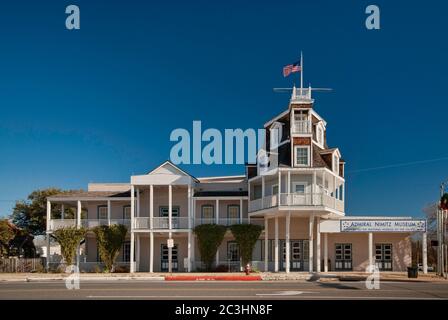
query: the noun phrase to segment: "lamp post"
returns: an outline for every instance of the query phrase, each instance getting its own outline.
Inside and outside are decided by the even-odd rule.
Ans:
[[[447,247],[445,243],[446,241],[446,229],[445,224],[446,222],[444,209],[442,209],[441,202],[443,196],[445,192],[445,188],[446,188],[448,184],[448,180],[441,183],[440,188],[440,203],[439,207],[437,211],[437,225],[438,247],[438,274],[443,277],[447,275],[448,271],[445,270],[445,266],[448,266],[448,264],[445,264],[445,259],[448,255],[447,251]]]

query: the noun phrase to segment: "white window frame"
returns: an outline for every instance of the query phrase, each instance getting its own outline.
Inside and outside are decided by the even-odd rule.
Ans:
[[[278,195],[278,192],[275,192],[274,194],[274,188],[279,186],[277,185],[279,184],[275,184],[271,186],[271,195]]]
[[[338,155],[335,153],[334,152],[332,161],[333,167],[333,172],[339,175],[339,164],[340,160]]]
[[[297,167],[310,167],[311,159],[311,150],[310,146],[306,145],[307,146],[300,145],[296,145],[298,146],[294,146],[294,165]],[[297,150],[299,149],[307,149],[307,164],[299,164],[297,161]]]
[[[304,195],[307,193],[308,183],[304,181],[296,181],[292,183],[292,192],[293,194]],[[305,192],[301,193],[296,192],[296,186],[298,185],[303,185],[304,187],[304,191]]]

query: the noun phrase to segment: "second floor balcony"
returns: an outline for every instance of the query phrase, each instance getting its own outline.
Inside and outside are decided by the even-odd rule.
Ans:
[[[90,229],[99,226],[104,225],[108,225],[121,224],[126,226],[130,228],[131,223],[130,219],[109,219],[111,220],[105,219],[81,219],[81,226]],[[79,225],[76,219],[52,219],[50,222],[50,231],[54,231],[62,228],[75,227]]]

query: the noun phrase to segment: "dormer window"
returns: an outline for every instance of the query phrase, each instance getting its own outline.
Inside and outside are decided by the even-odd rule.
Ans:
[[[333,156],[333,168],[332,168],[334,173],[339,174],[339,158],[337,154],[335,153]]]
[[[295,166],[301,167],[306,166],[310,166],[310,147],[308,146],[295,146],[294,151],[295,149],[295,160],[294,162]]]
[[[271,150],[278,148],[278,147],[281,143],[283,131],[282,128],[282,124],[278,122],[275,122],[272,126],[270,130],[270,146]]]

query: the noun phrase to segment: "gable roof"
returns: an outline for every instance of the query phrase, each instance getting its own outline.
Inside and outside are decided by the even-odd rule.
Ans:
[[[161,164],[146,174],[148,174],[149,175],[154,173],[159,169],[166,165],[168,165],[175,169],[177,171],[181,172],[181,173],[190,177],[197,182],[199,182],[199,180],[190,174],[185,171],[181,169],[170,161],[171,160],[167,160]]]

